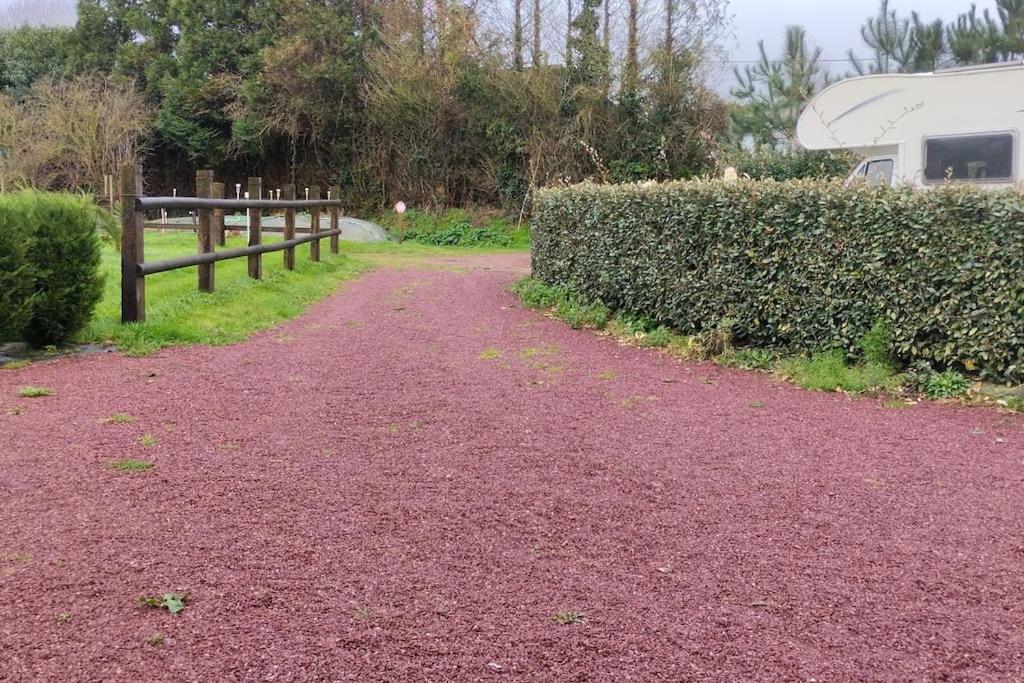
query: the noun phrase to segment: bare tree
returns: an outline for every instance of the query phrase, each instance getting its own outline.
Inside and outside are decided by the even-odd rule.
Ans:
[[[627,35],[626,54],[622,78],[622,91],[627,92],[635,92],[639,86],[639,47],[638,42],[639,4],[640,0],[627,0]]]
[[[523,15],[522,10],[523,0],[513,0],[514,8],[513,50],[513,60],[514,66],[517,71],[522,71],[524,67],[524,36]]]
[[[541,42],[541,27],[542,19],[541,4],[540,0],[534,0],[533,5],[532,26],[533,30],[532,61],[534,67],[540,67],[543,62],[543,48]]]
[[[611,54],[611,30],[610,26],[611,22],[611,0],[604,0],[603,6],[604,14],[603,39],[603,46],[607,54]]]
[[[80,77],[73,80],[53,83],[44,81],[35,84],[24,102],[15,106],[16,117],[13,127],[0,125],[7,140],[0,140],[8,149],[7,169],[16,184],[52,189],[101,189],[105,174],[115,174],[121,166],[138,162],[145,151],[145,140],[154,122],[153,112],[132,83],[118,84],[106,79]]]
[[[572,30],[574,5],[573,0],[566,0],[567,16],[565,43],[565,64],[568,69],[572,63]]]

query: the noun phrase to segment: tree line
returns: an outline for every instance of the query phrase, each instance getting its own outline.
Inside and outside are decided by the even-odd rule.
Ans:
[[[25,119],[25,108],[40,112],[39,91],[81,82],[88,89],[105,82],[118,99],[134,92],[138,106],[131,111],[147,128],[130,147],[144,156],[151,188],[188,187],[195,167],[211,167],[228,179],[260,174],[272,184],[292,181],[340,184],[352,202],[376,206],[400,199],[429,207],[481,203],[518,207],[531,186],[591,178],[606,180],[688,177],[712,170],[717,142],[728,126],[727,105],[703,84],[704,60],[728,25],[723,0],[329,0],[79,0],[74,27],[23,27],[0,35],[0,62],[8,123]],[[43,185],[66,182],[66,175],[17,161],[48,156],[48,149],[27,154],[10,141],[25,136],[9,131],[5,148],[8,176]],[[49,131],[50,147],[68,147],[62,131]],[[137,126],[124,126],[125,134],[138,134]]]
[[[783,54],[771,58],[761,44],[761,61],[736,72],[735,102],[728,102],[706,86],[723,56],[722,41],[731,28],[726,0],[80,0],[71,26],[26,25],[0,32],[0,184],[100,191],[103,177],[125,161],[143,160],[150,192],[190,189],[195,168],[212,168],[228,182],[259,174],[273,187],[286,183],[341,185],[353,206],[379,207],[400,200],[425,208],[488,203],[519,211],[532,187],[583,180],[622,181],[691,177],[716,171],[744,144],[783,149],[791,146],[796,120],[809,98],[834,79],[802,27],[788,28]],[[917,12],[902,17],[883,0],[878,15],[867,20],[861,33],[870,58],[852,56],[848,74],[927,70],[942,66],[1011,59],[1024,54],[1024,0],[999,0],[995,14],[971,9],[950,23],[922,21]],[[59,0],[24,5],[58,17]]]

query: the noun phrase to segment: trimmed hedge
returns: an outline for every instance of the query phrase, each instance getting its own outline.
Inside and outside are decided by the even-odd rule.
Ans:
[[[100,272],[101,246],[97,227],[113,220],[86,197],[25,191],[0,197],[0,341],[26,341],[35,346],[67,343],[89,320],[102,294],[103,282]]]
[[[728,327],[738,342],[789,352],[840,348],[856,355],[860,340],[881,320],[889,326],[893,354],[899,362],[926,360],[941,366],[960,366],[995,380],[1024,381],[1024,194],[955,187],[928,192],[859,186],[820,181],[694,182],[608,186],[585,185],[540,191],[535,207],[532,250],[534,275],[546,283],[561,286],[617,310],[646,317],[691,335]]]

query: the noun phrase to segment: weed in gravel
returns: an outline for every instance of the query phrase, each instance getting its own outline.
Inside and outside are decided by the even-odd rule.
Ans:
[[[925,387],[925,392],[928,397],[934,399],[943,399],[956,398],[966,395],[971,385],[970,380],[957,371],[948,370],[943,372],[932,373],[928,378]]]
[[[370,610],[364,607],[358,607],[355,611],[355,618],[360,621],[365,621],[369,620],[372,616]]]
[[[61,612],[56,617],[56,622],[63,624],[67,623],[71,620],[72,616],[71,614],[66,612]]]
[[[748,405],[750,408],[757,409],[762,409],[766,408],[767,404],[763,401],[757,400],[749,401]]]
[[[7,414],[11,416],[18,416],[24,413],[24,408],[20,406],[14,406],[6,410]]]
[[[1016,412],[1024,412],[1024,398],[1016,396],[1008,396],[997,400],[998,403],[1007,409]]]
[[[150,470],[154,467],[153,463],[148,461],[133,459],[119,459],[111,462],[110,467],[117,470],[125,472],[138,472]]]
[[[561,611],[552,615],[551,619],[557,623],[563,625],[571,625],[582,624],[586,622],[587,618],[585,614],[571,611]]]
[[[542,344],[541,346],[531,347],[527,347],[521,350],[518,354],[521,359],[528,360],[541,356],[549,356],[559,354],[561,350],[557,345]]]
[[[130,415],[126,413],[115,413],[103,421],[107,423],[119,425],[129,424],[134,422],[134,418]]]
[[[158,647],[166,644],[166,638],[163,634],[159,633],[154,633],[145,640],[146,644],[154,647]]]
[[[144,434],[139,440],[140,445],[144,447],[149,448],[157,445],[157,439],[149,434]]]
[[[52,390],[46,387],[24,386],[19,389],[19,396],[25,398],[34,398],[47,397],[52,395]]]
[[[863,393],[873,391],[895,390],[902,384],[903,378],[895,374],[890,367],[870,362],[854,366],[848,365],[841,349],[826,352],[817,353],[810,357],[793,357],[782,360],[775,366],[778,372],[806,389],[825,391],[844,391],[854,393]]]
[[[891,409],[906,409],[914,406],[913,402],[908,401],[900,398],[888,398],[883,403],[883,407]]]
[[[24,368],[31,364],[30,360],[26,360],[21,360],[11,361],[1,366],[0,365],[0,369],[7,370],[15,370]]]
[[[606,371],[598,374],[598,379],[608,381],[612,381],[618,378],[618,374],[613,371]]]
[[[0,554],[0,561],[15,563],[27,563],[32,561],[32,557],[27,553],[20,552],[7,555]]]
[[[499,349],[493,348],[487,348],[478,355],[481,360],[494,360],[502,357],[502,353]]]
[[[137,604],[141,607],[160,609],[164,609],[172,614],[177,614],[183,611],[187,605],[189,598],[186,593],[168,592],[158,597],[145,595],[137,597]]]
[[[667,348],[673,341],[674,335],[668,328],[661,326],[650,331],[637,338],[637,344],[642,347],[655,348]]]
[[[716,357],[713,361],[722,366],[746,370],[768,370],[777,361],[777,354],[766,350],[754,348],[732,349]]]

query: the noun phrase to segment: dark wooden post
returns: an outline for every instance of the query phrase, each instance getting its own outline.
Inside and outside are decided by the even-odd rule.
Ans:
[[[144,262],[144,237],[143,232],[144,216],[136,211],[135,199],[143,194],[141,168],[134,166],[123,166],[120,175],[120,188],[122,213],[121,260],[122,298],[122,322],[143,322],[145,318],[145,285],[144,278],[138,274],[137,266]]]
[[[334,231],[338,230],[340,225],[340,209],[337,207],[330,207],[330,229]],[[335,234],[330,237],[330,253],[335,255],[339,254],[339,243],[340,239],[339,235]],[[329,194],[331,199],[336,200],[340,200],[340,187],[336,185],[330,188]]]
[[[283,239],[287,241],[295,238],[296,230],[296,213],[295,209],[285,209],[285,221]],[[295,269],[295,251],[294,247],[284,249],[284,265],[285,269],[291,271]],[[295,184],[287,184],[282,189],[282,195],[284,200],[295,200]]]
[[[249,246],[257,246],[261,244],[261,211],[257,209],[249,209]],[[262,254],[250,254],[248,258],[248,272],[250,277],[254,279],[262,279]],[[262,198],[262,180],[258,177],[249,177],[248,182],[249,199],[258,200]]]
[[[310,209],[310,227],[312,235],[320,233],[320,207],[315,207]],[[310,244],[310,255],[311,261],[320,262],[320,239],[314,239]],[[317,184],[310,187],[310,200],[321,200],[320,188]]]
[[[214,237],[216,244],[220,246],[226,246],[225,210],[221,209],[215,209],[213,215],[214,226],[213,224]],[[214,182],[212,188],[212,197],[216,199],[225,199],[225,183]]]
[[[209,209],[198,209],[198,253],[208,253],[214,251],[213,211]],[[200,170],[196,175],[197,198],[207,199],[212,197],[214,172],[210,170]],[[215,272],[213,263],[198,265],[198,289],[203,292],[213,292],[215,287]]]

